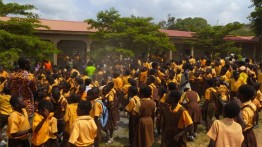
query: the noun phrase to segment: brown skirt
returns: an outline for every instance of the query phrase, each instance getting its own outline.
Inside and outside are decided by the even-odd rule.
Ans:
[[[139,119],[137,129],[134,138],[133,142],[132,147],[151,147],[153,145],[154,139],[154,128],[153,121],[151,117],[143,117]]]
[[[192,102],[188,104],[188,110],[189,114],[191,117],[194,123],[201,123],[202,116],[201,109],[198,103],[196,102]]]
[[[257,147],[257,143],[255,135],[253,131],[253,129],[249,129],[251,130],[248,130],[244,132],[243,131],[244,139],[244,140],[242,144],[242,147]]]

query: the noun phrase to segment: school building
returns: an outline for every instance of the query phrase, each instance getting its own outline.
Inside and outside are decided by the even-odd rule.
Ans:
[[[78,21],[54,20],[40,19],[40,22],[44,25],[48,26],[51,29],[42,28],[37,30],[36,35],[43,40],[51,41],[62,51],[63,55],[70,56],[74,55],[76,52],[82,58],[88,60],[88,55],[94,48],[95,41],[91,39],[91,34],[95,32],[95,29],[90,29],[88,24],[84,22]],[[174,59],[178,58],[183,54],[187,55],[191,55],[195,57],[202,57],[206,52],[202,49],[198,49],[188,45],[184,41],[188,39],[193,39],[192,35],[194,32],[181,31],[173,30],[166,30],[160,29],[160,31],[166,33],[169,38],[170,38],[170,42],[174,43],[176,47],[176,52],[169,52],[169,58]],[[242,48],[242,56],[255,59],[262,62],[262,39],[257,38],[253,36],[228,36],[224,39],[236,42],[237,46]],[[59,59],[60,55],[54,54],[53,57],[53,62],[55,65],[59,64]],[[0,17],[0,20],[8,20],[10,17]]]

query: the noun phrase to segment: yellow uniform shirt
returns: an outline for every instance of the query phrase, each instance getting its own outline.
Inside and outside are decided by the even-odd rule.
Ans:
[[[160,102],[165,103],[167,99],[167,94],[165,93],[160,100]]]
[[[207,134],[211,139],[215,141],[215,146],[218,147],[241,147],[242,141],[243,143],[244,137],[242,131],[242,127],[232,119],[228,118],[224,118],[223,120],[215,120],[212,125],[210,129]]]
[[[0,77],[4,77],[5,79],[9,77],[9,73],[5,71],[4,70],[1,74],[0,72]]]
[[[96,102],[96,100],[100,100],[102,98],[99,98],[95,99],[92,103],[92,109],[90,111],[90,116],[94,118],[95,116],[100,117],[101,116],[103,111],[103,107],[100,102]]]
[[[224,101],[228,101],[229,99],[228,95],[229,97],[229,92],[228,88],[224,85],[220,85],[217,89],[218,92],[221,96],[221,100]]]
[[[179,101],[180,104],[188,103],[189,101],[188,96],[187,98],[186,92],[184,92],[181,97]],[[198,94],[196,92],[197,96],[197,102],[200,102],[200,98]],[[191,91],[191,90],[192,89],[188,90]]]
[[[50,139],[57,139],[57,136],[54,134],[58,132],[57,125],[57,119],[54,117],[52,117],[50,121],[49,130],[50,133],[49,134]]]
[[[32,144],[36,145],[37,146],[38,146],[48,141],[50,137],[50,135],[49,137],[50,132],[49,128],[51,117],[52,119],[53,113],[50,113],[50,114],[43,124],[39,131],[34,133],[35,129],[40,122],[44,119],[43,116],[37,113],[34,113],[34,115],[32,125],[33,134],[32,135],[32,141],[31,139]]]
[[[181,82],[182,73],[181,73],[176,76],[176,80],[178,84]]]
[[[25,109],[22,109],[23,113],[17,112],[18,111],[13,111],[8,118],[7,134],[9,138],[14,138],[10,135],[21,131],[29,130],[30,128],[29,120],[28,119],[28,115]],[[21,137],[18,138],[20,139],[26,139],[29,137],[25,136],[21,136]]]
[[[183,111],[178,124],[178,128],[181,129],[185,128],[185,127],[190,125],[193,124],[192,118],[190,116],[187,110],[185,110]],[[175,109],[171,112],[178,112],[179,110],[182,106],[183,105],[177,104],[176,108],[173,108]]]
[[[77,117],[77,110],[76,112],[77,108],[77,103],[71,103],[73,104],[68,104],[65,111],[64,120],[66,123],[65,131],[68,133],[70,133],[70,131],[72,128],[73,124],[75,121]]]
[[[211,96],[211,92],[217,92],[213,87],[209,87],[211,88],[206,89],[205,94],[205,98],[206,100],[210,100]]]
[[[128,104],[125,108],[129,113],[134,114],[136,114],[134,112],[136,111],[134,110],[137,104],[140,103],[140,98],[137,96],[135,96],[131,98]]]
[[[113,79],[114,84],[114,88],[117,90],[121,90],[123,87],[123,81],[120,77],[116,77],[118,78]]]
[[[9,95],[1,94],[0,97],[0,114],[5,115],[10,115],[10,114],[12,111],[12,107],[10,103],[10,100],[11,96]]]
[[[91,116],[79,116],[76,120],[72,128],[72,130],[70,134],[70,137],[68,142],[77,146],[77,147],[82,146],[88,146],[94,144],[94,140],[97,135],[97,127],[94,120]]]
[[[253,127],[253,123],[255,112],[254,114],[254,110],[253,112],[254,109],[256,111],[257,107],[256,109],[255,103],[254,105],[251,101],[251,100],[244,103],[242,103],[242,107],[241,114],[242,112],[242,117],[245,123],[246,123],[246,128],[245,126],[244,131],[249,129]],[[245,106],[246,106],[247,107],[243,108]],[[247,106],[245,105],[249,105],[249,106]],[[249,107],[250,106],[252,107],[252,108]],[[251,109],[253,108],[253,109],[253,110]]]
[[[245,84],[245,82],[239,78],[240,79],[236,80],[233,78],[232,77],[229,81],[230,86],[231,90],[231,91],[236,92],[238,92],[238,89],[240,86]]]
[[[148,71],[143,71],[145,72],[141,72],[139,76],[139,81],[143,83],[145,82],[148,74]]]

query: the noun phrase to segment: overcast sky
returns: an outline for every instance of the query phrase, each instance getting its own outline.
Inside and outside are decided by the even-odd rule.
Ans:
[[[238,21],[244,23],[249,23],[248,17],[253,8],[248,8],[251,4],[250,0],[4,0],[5,3],[16,2],[22,4],[32,4],[37,7],[38,10],[36,11],[40,16],[40,18],[49,19],[67,20],[71,20],[82,21],[88,18],[96,18],[96,14],[100,11],[108,9],[112,7],[119,11],[122,16],[129,16],[131,15],[147,17],[153,17],[155,22],[159,22],[161,20],[166,20],[168,13],[177,18],[196,17],[202,17],[206,19],[210,24],[215,25],[218,23],[220,25],[224,25],[230,22]]]

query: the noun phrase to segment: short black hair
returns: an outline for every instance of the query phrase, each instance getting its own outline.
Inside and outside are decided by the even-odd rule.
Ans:
[[[178,103],[180,99],[182,94],[181,93],[179,90],[171,90],[168,98],[169,99],[168,102],[172,104],[177,103]]]
[[[233,102],[228,102],[224,107],[224,117],[230,118],[234,118],[234,117],[238,116],[239,112],[240,114],[241,109],[239,105],[237,103]]]
[[[19,103],[18,99],[23,97],[19,96],[11,96],[10,101],[10,103],[12,107],[17,107],[15,106]]]
[[[77,94],[74,93],[70,95],[69,102],[71,103],[75,103],[79,102],[80,98],[81,97]]]
[[[176,90],[177,88],[177,84],[173,82],[169,82],[171,83],[168,83],[168,89],[171,90]]]
[[[241,102],[245,102],[250,100],[253,99],[253,98],[255,94],[255,89],[250,85],[241,85],[238,90],[239,97],[240,95],[241,97]]]
[[[84,115],[88,115],[92,107],[92,105],[90,101],[84,101],[82,100],[78,102],[78,108],[82,113],[83,111]]]
[[[22,57],[18,59],[18,64],[20,68],[21,69],[25,69],[27,64],[31,63],[30,62],[29,59],[25,57]]]
[[[92,80],[88,78],[86,79],[85,80],[85,85],[88,85],[92,83]]]
[[[149,86],[145,86],[140,89],[140,93],[143,98],[147,98],[151,97],[152,92],[150,87]]]
[[[46,109],[49,111],[52,111],[52,104],[48,101],[43,99],[39,101],[38,106],[38,111]]]
[[[130,86],[128,89],[128,93],[132,95],[132,96],[137,95],[138,95],[138,88],[135,86]]]

